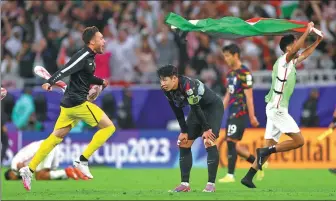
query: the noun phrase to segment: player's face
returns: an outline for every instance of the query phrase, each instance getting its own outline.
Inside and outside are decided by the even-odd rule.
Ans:
[[[171,76],[173,77],[160,77],[160,80],[161,88],[166,91],[171,91],[174,87],[176,84],[177,80],[176,76]]]
[[[229,52],[225,51],[223,54],[225,60],[229,67],[233,67],[237,58],[237,54],[234,54],[234,55]]]
[[[95,36],[94,37],[94,45],[95,49],[94,47],[95,51],[99,54],[102,54],[104,51],[105,45],[105,41],[102,34],[100,32],[96,32]]]

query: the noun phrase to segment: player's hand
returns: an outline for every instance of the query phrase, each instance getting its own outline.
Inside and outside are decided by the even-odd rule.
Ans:
[[[103,82],[103,89],[107,87],[109,84],[109,82],[108,81],[104,79]]]
[[[256,117],[254,116],[252,117],[250,117],[250,121],[252,126],[254,127],[258,127],[259,125],[259,123]]]
[[[210,130],[205,131],[202,136],[202,139],[207,141],[211,140],[209,141],[215,142],[216,138],[216,136],[212,131],[212,129],[208,129]]]
[[[47,91],[52,91],[52,86],[48,83],[44,83],[42,86],[43,89]]]
[[[187,133],[180,133],[180,135],[178,137],[177,145],[179,146],[181,144],[186,144],[188,140],[188,136]]]
[[[307,26],[307,31],[308,29],[309,33],[311,32],[313,27],[314,27],[314,23],[313,22],[309,22]]]
[[[321,42],[323,40],[324,36],[323,32],[321,32],[322,34],[322,36],[318,35],[317,40],[319,42]]]

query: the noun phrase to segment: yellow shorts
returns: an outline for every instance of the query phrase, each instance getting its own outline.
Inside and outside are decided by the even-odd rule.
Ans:
[[[102,118],[104,113],[98,106],[90,102],[87,101],[82,104],[74,107],[69,108],[65,108],[61,106],[61,109],[60,114],[55,125],[55,130],[63,128],[69,126],[70,124],[72,128],[81,120],[93,127],[98,125],[98,124]]]

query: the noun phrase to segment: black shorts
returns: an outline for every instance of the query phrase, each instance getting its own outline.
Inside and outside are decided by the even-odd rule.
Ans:
[[[229,137],[233,139],[240,140],[242,139],[245,129],[248,125],[248,120],[247,115],[244,115],[237,118],[228,119],[227,123],[226,136],[227,137]]]
[[[224,108],[222,100],[219,97],[218,100],[213,104],[208,107],[204,108],[202,108],[202,112],[203,111],[207,121],[211,128],[213,133],[217,136],[215,137],[218,138],[220,130],[224,112]],[[191,110],[188,115],[187,121],[188,131],[188,140],[194,140],[202,136],[204,131],[195,113]]]

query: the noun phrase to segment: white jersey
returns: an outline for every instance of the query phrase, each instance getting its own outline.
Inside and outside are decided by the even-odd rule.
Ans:
[[[11,165],[11,169],[16,170],[17,170],[17,164],[22,162],[25,166],[28,165],[31,160],[36,153],[39,148],[44,140],[39,140],[41,141],[36,141],[31,143],[27,145],[21,149],[19,151],[14,157],[12,160]],[[57,155],[58,151],[58,147],[56,146],[47,156],[39,165],[36,170],[37,171],[47,168],[50,169],[57,168],[58,166],[58,159]]]

